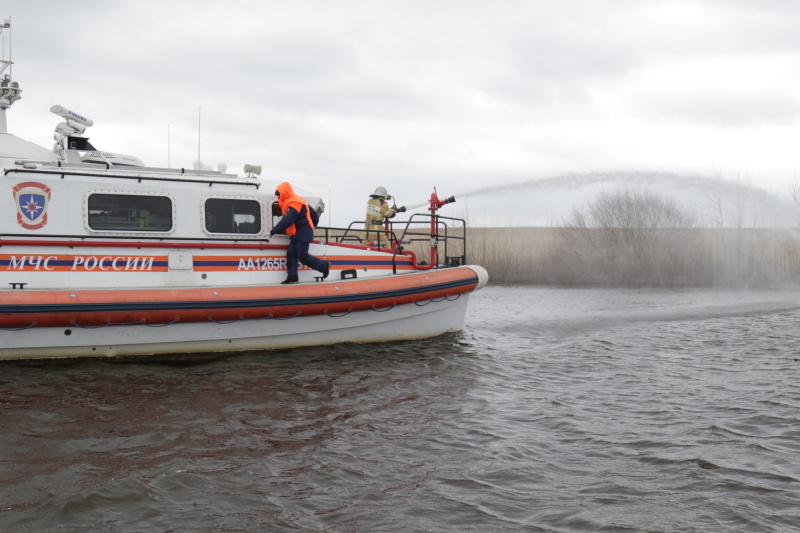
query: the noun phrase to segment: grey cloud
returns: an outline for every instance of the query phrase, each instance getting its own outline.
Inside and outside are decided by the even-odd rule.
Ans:
[[[569,24],[556,27],[537,27],[536,31],[520,33],[510,37],[506,49],[506,70],[483,83],[484,89],[490,97],[511,105],[521,105],[530,109],[539,108],[541,112],[553,116],[570,116],[586,113],[594,102],[593,92],[597,87],[619,82],[643,65],[644,60],[639,53],[637,47],[616,37],[614,31],[606,25],[598,23],[592,26]]]
[[[641,65],[642,61],[630,43],[618,42],[611,36],[602,34],[598,35],[576,30],[562,33],[527,35],[516,39],[512,46],[512,65],[521,76],[534,79],[544,83],[586,83],[600,79],[612,79],[622,76]]]
[[[643,113],[660,122],[677,123],[686,123],[723,128],[751,128],[769,125],[780,126],[788,126],[800,119],[800,99],[781,93],[736,94],[721,92],[696,91],[659,95],[639,104]]]

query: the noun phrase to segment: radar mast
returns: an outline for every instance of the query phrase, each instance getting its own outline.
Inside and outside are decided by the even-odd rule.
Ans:
[[[3,37],[3,53],[0,59],[0,134],[8,133],[6,115],[6,111],[13,103],[21,98],[21,91],[17,82],[11,80],[11,72],[10,66],[14,64],[11,60],[10,23],[10,19],[6,19],[0,26],[0,35],[2,35],[8,30],[9,37],[8,58],[5,57],[5,37]]]

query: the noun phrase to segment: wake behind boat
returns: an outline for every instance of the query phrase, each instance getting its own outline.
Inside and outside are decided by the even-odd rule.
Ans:
[[[485,285],[489,276],[481,266],[466,266],[466,226],[464,220],[441,216],[437,210],[454,199],[440,200],[435,190],[428,203],[428,214],[413,214],[407,221],[387,223],[375,243],[364,242],[363,220],[344,228],[317,227],[309,253],[331,264],[328,278],[301,266],[298,285],[284,285],[288,236],[269,234],[283,216],[275,192],[279,181],[258,178],[260,167],[247,165],[243,176],[201,168],[149,168],[137,156],[97,150],[84,134],[94,121],[61,105],[50,108],[59,118],[53,151],[8,134],[6,110],[22,96],[18,85],[7,72],[11,60],[0,61],[0,165],[3,170],[0,203],[0,359],[26,359],[176,354],[282,348],[350,342],[374,342],[425,338],[463,329],[469,293]],[[325,206],[320,196],[295,188],[309,206],[321,214]]]

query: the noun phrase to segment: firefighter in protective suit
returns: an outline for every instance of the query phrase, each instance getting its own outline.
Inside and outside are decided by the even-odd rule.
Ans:
[[[406,212],[405,206],[398,207],[394,205],[390,207],[386,200],[392,198],[388,193],[386,187],[378,186],[370,197],[367,203],[366,212],[366,220],[365,224],[367,230],[365,240],[369,245],[379,241],[379,236],[384,230],[383,224],[386,219],[393,218],[399,212]],[[381,241],[386,241],[384,237]]]

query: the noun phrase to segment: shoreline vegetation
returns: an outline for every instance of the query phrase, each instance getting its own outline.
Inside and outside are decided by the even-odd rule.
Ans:
[[[621,228],[517,227],[502,228],[469,228],[467,235],[467,262],[480,265],[488,270],[491,284],[549,284],[553,285],[641,287],[779,287],[800,285],[800,229],[738,228],[671,228],[655,229],[643,235]]]
[[[625,190],[600,193],[592,202],[575,209],[560,227],[540,228],[471,228],[468,240],[468,261],[483,265],[489,271],[491,283],[672,287],[780,287],[800,284],[800,230],[789,228],[743,228],[744,212],[742,204],[736,206],[736,227],[722,227],[723,204],[717,205],[717,227],[704,227],[709,220],[669,197],[644,190]]]
[[[760,288],[800,286],[800,228],[708,228],[684,227],[638,229],[634,228],[562,227],[515,227],[468,227],[466,234],[466,263],[480,265],[488,270],[490,284],[539,284],[569,286],[642,287],[747,287]],[[427,230],[421,229],[412,243],[404,245],[405,249],[415,252],[420,261],[429,261],[429,240]],[[458,256],[464,253],[462,245],[455,245],[446,255]],[[447,261],[444,249],[440,249],[439,263]],[[362,230],[351,231],[353,238],[362,237]],[[332,231],[330,237],[341,237],[342,231]],[[360,240],[344,240],[356,244],[361,244]]]

